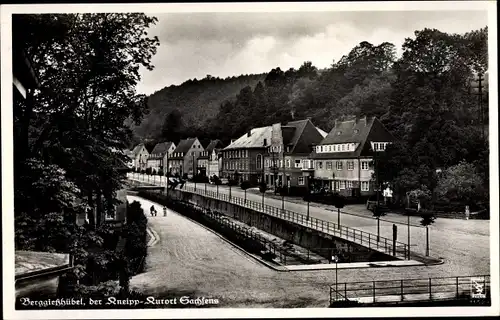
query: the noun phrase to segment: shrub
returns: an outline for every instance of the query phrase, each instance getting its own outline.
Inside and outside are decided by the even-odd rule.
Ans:
[[[251,183],[248,181],[243,181],[240,186],[241,188],[241,189],[245,190],[251,188]]]
[[[159,169],[157,174],[160,176],[163,176],[164,175],[164,171],[161,169]]]
[[[266,192],[268,188],[267,189],[267,184],[265,182],[261,182],[260,184],[259,182],[259,190],[261,193],[265,193]]]

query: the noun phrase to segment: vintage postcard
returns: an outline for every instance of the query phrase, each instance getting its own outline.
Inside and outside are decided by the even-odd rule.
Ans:
[[[423,2],[114,4],[110,5],[2,5],[2,80],[3,304],[7,319],[329,317],[499,315],[497,23],[495,3],[489,1]]]

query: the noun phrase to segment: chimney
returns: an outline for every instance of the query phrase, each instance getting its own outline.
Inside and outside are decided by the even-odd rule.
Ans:
[[[362,120],[364,121],[365,125],[366,128],[367,124],[367,118],[365,115],[364,118]]]
[[[267,146],[267,139],[263,139],[263,145],[266,146]]]
[[[293,121],[295,118],[294,119],[295,111],[293,108],[290,112],[290,114]]]
[[[247,132],[247,137],[250,137],[251,135],[251,130]]]
[[[334,127],[337,127],[338,125],[338,119],[336,118],[335,120]]]

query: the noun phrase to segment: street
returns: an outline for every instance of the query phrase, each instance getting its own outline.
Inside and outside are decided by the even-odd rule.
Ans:
[[[158,298],[165,298],[186,295],[197,297],[217,298],[221,301],[218,307],[273,307],[277,308],[298,307],[327,307],[329,295],[328,286],[335,283],[335,270],[283,272],[275,271],[254,260],[204,227],[170,210],[166,218],[160,215],[152,217],[147,214],[147,209],[153,204],[159,209],[160,205],[135,196],[128,196],[128,202],[139,201],[145,210],[149,225],[159,236],[159,242],[153,247],[149,248],[145,272],[136,276],[131,279],[131,287],[137,288]],[[471,243],[469,246],[450,246],[447,251],[447,261],[444,265],[429,266],[350,269],[338,269],[339,282],[383,280],[389,279],[439,277],[464,275],[489,274],[489,252],[483,247],[476,251]],[[476,261],[466,257],[470,254],[481,259]],[[460,261],[461,256],[462,263],[457,264],[453,261]],[[458,243],[455,239],[447,243]]]
[[[490,251],[489,220],[468,220],[439,218],[429,227],[430,241],[430,256],[445,259],[445,265],[449,265],[450,275],[463,275],[476,273],[478,269],[483,270],[485,265],[489,271]],[[370,212],[358,205],[347,206],[341,210],[347,213],[353,207],[356,213],[367,217],[365,218],[341,213],[341,224],[350,227],[375,234],[377,233],[377,221],[372,217]],[[411,245],[412,251],[425,255],[426,232],[425,228],[419,225],[420,218],[412,215],[409,222],[416,227],[410,227]],[[332,211],[325,209],[325,205],[310,205],[309,216],[337,223],[337,210]],[[285,209],[303,214],[307,213],[307,204],[303,201],[299,203],[287,202],[285,197]],[[380,236],[392,239],[392,223],[380,220]],[[398,241],[407,243],[407,226],[398,224]],[[264,200],[265,204],[279,208],[283,207],[281,200],[271,198],[266,196]],[[405,225],[408,217],[395,214],[390,214],[383,219],[398,221]],[[262,196],[247,189],[247,199],[253,201],[262,203]],[[231,187],[231,196],[244,198],[244,191],[237,187]],[[229,187],[219,185],[218,189],[220,194],[229,194]],[[217,191],[217,186],[206,183],[206,189],[210,191]],[[205,185],[197,183],[200,192],[205,191]],[[186,182],[187,186],[194,187],[194,183]],[[157,176],[155,183],[159,185],[160,181]],[[140,181],[144,181],[141,176]],[[146,182],[148,177],[144,177]]]

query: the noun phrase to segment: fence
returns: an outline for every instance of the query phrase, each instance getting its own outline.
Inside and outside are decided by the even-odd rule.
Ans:
[[[464,276],[432,278],[416,279],[384,280],[364,282],[356,282],[340,283],[330,286],[330,305],[337,303],[353,302],[364,303],[391,303],[429,301],[469,299],[489,299],[490,285],[490,275],[481,275],[479,276]]]
[[[395,246],[393,246],[393,240],[383,237],[378,237],[380,241],[377,241],[377,235],[340,225],[332,222],[319,219],[295,212],[278,208],[257,202],[227,194],[219,193],[210,190],[198,189],[196,190],[192,187],[185,186],[183,190],[216,199],[224,201],[261,212],[285,220],[289,221],[326,233],[363,245],[368,248],[382,251],[387,254],[404,258],[407,256],[407,244],[396,241]]]
[[[392,256],[405,259],[407,256],[408,244],[397,241],[393,244],[393,240],[360,230],[336,224],[336,223],[307,216],[303,214],[288,210],[272,206],[242,198],[233,196],[230,194],[221,193],[203,188],[184,186],[183,191],[193,193],[231,203],[257,211],[313,229],[362,245],[371,249],[381,251]]]

